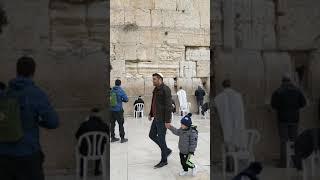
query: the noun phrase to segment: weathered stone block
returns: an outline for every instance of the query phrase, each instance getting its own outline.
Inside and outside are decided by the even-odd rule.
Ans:
[[[210,52],[209,47],[186,47],[186,60],[189,61],[210,61]]]
[[[210,61],[197,61],[196,64],[197,71],[196,73],[196,77],[209,77],[210,75]]]
[[[138,26],[148,27],[152,25],[151,22],[151,10],[143,9],[136,9],[135,14],[135,21]]]
[[[176,0],[165,0],[157,1],[159,0],[155,1],[154,0],[155,5],[155,9],[171,10],[176,10],[177,6],[176,8]]]
[[[190,61],[181,61],[180,64],[180,77],[189,78],[196,77],[196,62]]]
[[[163,14],[161,10],[152,10],[151,13],[151,23],[152,27],[162,27],[163,25]]]
[[[111,9],[110,12],[110,26],[113,26],[124,25],[124,19],[125,21],[124,14],[124,10],[117,10]]]

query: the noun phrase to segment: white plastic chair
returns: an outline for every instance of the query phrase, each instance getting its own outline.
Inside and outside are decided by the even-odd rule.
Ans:
[[[312,174],[311,175],[313,179],[316,175],[316,171],[317,173],[320,169],[319,170],[320,154],[319,150],[315,150],[310,156],[311,157],[305,158],[307,159],[302,160],[303,172],[303,180],[309,180],[310,178],[310,174]],[[312,172],[308,174],[308,165],[312,167],[310,168],[309,168],[311,171]],[[318,165],[317,163],[318,161]]]
[[[83,160],[83,180],[87,180],[88,162],[89,160],[93,160],[93,161],[97,160],[101,160],[102,172],[102,179],[105,180],[107,177],[107,164],[106,156],[107,148],[105,143],[109,140],[107,133],[99,132],[94,131],[96,132],[90,132],[83,134],[79,139],[76,148],[76,174],[77,172],[76,179],[79,180],[80,178],[80,172],[81,160]],[[88,150],[87,155],[82,155],[80,152],[80,148],[83,141],[87,144]],[[104,146],[103,151],[101,151],[103,146]]]
[[[257,144],[260,140],[260,134],[257,130],[251,129],[247,130],[243,130],[243,143],[245,143],[245,149],[241,149],[237,151],[234,151],[226,152],[226,148],[224,144],[223,143],[222,150],[222,162],[223,174],[224,180],[226,177],[226,158],[227,156],[231,156],[233,160],[234,166],[234,170],[233,174],[235,175],[239,172],[239,168],[238,166],[239,160],[247,160],[249,163],[255,161],[254,151],[253,146]]]
[[[141,113],[141,118],[145,117],[144,116],[144,104],[142,103],[137,103],[136,105],[135,103],[134,110],[134,118],[136,118],[137,119],[139,114]]]

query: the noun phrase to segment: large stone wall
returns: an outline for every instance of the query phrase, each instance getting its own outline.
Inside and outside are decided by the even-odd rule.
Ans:
[[[210,71],[209,65],[210,61],[210,55],[209,51],[210,39],[209,34],[210,18],[209,14],[210,4],[210,0],[128,0],[124,1],[112,0],[110,5],[111,7],[110,34],[111,62],[113,69],[111,72],[111,85],[114,85],[114,80],[118,78],[122,79],[122,84],[130,99],[129,103],[124,106],[125,112],[131,115],[133,110],[133,102],[140,94],[146,102],[145,111],[149,111],[152,92],[152,74],[156,72],[160,72],[164,74],[166,83],[171,89],[175,99],[177,101],[175,84],[182,87],[187,91],[188,99],[193,104],[192,111],[196,110],[194,92],[198,85],[206,82],[205,87],[208,93],[210,85],[209,75]]]
[[[221,82],[226,78],[230,78],[233,83],[233,87],[243,94],[245,103],[245,108],[246,126],[249,128],[255,128],[259,130],[262,135],[262,139],[258,146],[256,153],[258,160],[265,160],[269,161],[279,157],[279,142],[277,121],[275,112],[270,109],[270,97],[273,91],[279,87],[282,75],[289,72],[294,78],[304,92],[308,100],[308,105],[302,112],[301,117],[300,130],[312,127],[319,127],[318,101],[320,94],[319,81],[319,40],[320,33],[319,14],[320,3],[315,0],[300,1],[298,0],[245,0],[241,1],[227,0],[215,0],[211,2],[211,45],[214,56],[211,60],[212,82],[214,82],[215,92],[218,93],[221,91]],[[213,156],[216,160],[220,155],[220,149],[221,137],[216,126],[217,122],[213,121],[212,125],[214,136],[212,147],[214,151]],[[301,81],[297,78],[296,69],[305,65],[305,74]]]
[[[33,56],[37,64],[37,70],[34,80],[49,96],[52,103],[59,113],[61,124],[57,130],[43,130],[41,133],[41,143],[46,156],[45,163],[45,168],[48,173],[62,173],[74,169],[75,165],[74,156],[75,158],[74,149],[76,144],[75,133],[80,124],[85,118],[92,107],[96,106],[101,107],[105,106],[105,94],[108,84],[106,60],[108,51],[105,47],[107,27],[107,14],[106,2],[100,1],[95,1],[89,4],[84,4],[80,3],[74,4],[66,3],[63,1],[51,1],[47,0],[39,1],[30,1],[20,0],[14,2],[10,0],[3,0],[3,5],[8,17],[9,23],[0,36],[0,81],[8,82],[11,78],[15,77],[15,64],[18,58],[23,55],[28,55]]]

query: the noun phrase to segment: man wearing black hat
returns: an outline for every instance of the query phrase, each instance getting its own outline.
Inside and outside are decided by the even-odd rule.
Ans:
[[[161,151],[161,160],[158,164],[153,167],[155,168],[160,168],[168,164],[167,162],[167,158],[173,151],[167,147],[166,141],[165,136],[166,138],[166,128],[169,128],[171,124],[172,102],[171,92],[170,88],[163,83],[163,75],[160,73],[156,73],[151,76],[153,76],[153,84],[155,87],[153,91],[153,95],[152,99],[151,108],[149,115],[149,120],[151,121],[153,119],[149,134],[150,139],[151,139],[160,147]]]
[[[271,104],[272,108],[277,111],[279,127],[280,145],[280,168],[286,168],[286,142],[289,140],[293,141],[296,140],[300,113],[299,115],[299,110],[306,105],[306,100],[303,94],[300,89],[299,89],[293,84],[289,75],[285,75],[282,80],[282,86],[276,90],[272,95]]]

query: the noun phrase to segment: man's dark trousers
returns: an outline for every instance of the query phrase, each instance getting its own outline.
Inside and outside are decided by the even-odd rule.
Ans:
[[[201,106],[202,108],[203,104],[203,99],[197,99],[198,111],[197,109],[198,114],[200,114],[199,110]]]
[[[286,161],[287,161],[286,156],[287,152],[286,154],[287,149],[286,144],[289,140],[294,142],[297,137],[298,132],[298,123],[292,123],[284,122],[280,122],[279,125],[280,146],[280,166],[283,168],[287,167],[286,166]]]
[[[166,143],[166,132],[167,130],[165,126],[165,122],[161,120],[154,119],[151,126],[149,134],[149,137],[160,147],[161,151],[161,162],[167,162],[167,158],[169,150]]]
[[[112,138],[115,137],[115,124],[116,126],[115,122],[118,122],[119,128],[119,133],[121,138],[124,138],[125,134],[124,128],[123,123],[124,125],[124,114],[123,116],[124,111],[122,110],[120,111],[112,111],[111,126],[111,136]]]
[[[42,152],[38,152],[31,155],[21,157],[9,156],[0,155],[0,179],[3,180],[44,180],[43,166],[42,165],[44,161],[44,156]]]

